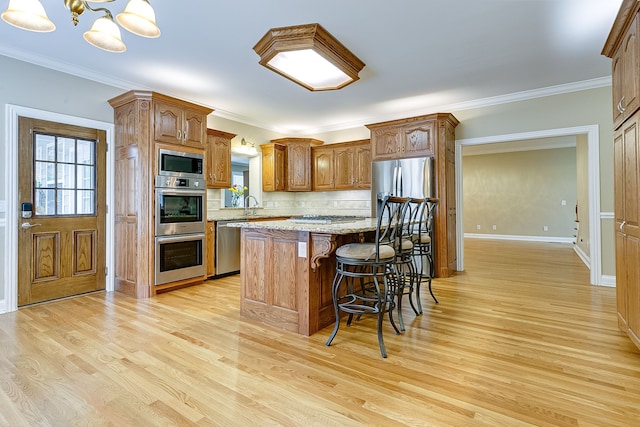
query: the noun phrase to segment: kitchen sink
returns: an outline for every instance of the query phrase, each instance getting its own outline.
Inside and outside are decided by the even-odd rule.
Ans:
[[[357,221],[365,219],[365,217],[353,216],[327,215],[302,215],[304,216],[294,217],[290,218],[289,221],[300,223],[323,224],[341,223]]]

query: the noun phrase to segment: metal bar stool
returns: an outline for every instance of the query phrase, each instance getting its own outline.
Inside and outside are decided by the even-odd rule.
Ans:
[[[432,278],[434,274],[433,241],[433,219],[434,211],[438,204],[438,200],[433,198],[427,198],[423,199],[412,199],[412,203],[420,204],[417,220],[413,223],[412,240],[414,244],[413,254],[417,269],[417,279],[415,289],[415,299],[420,313],[422,313],[422,306],[420,296],[420,290],[422,281],[426,279],[429,291],[435,303],[439,303],[432,290]],[[428,267],[428,273],[425,269],[425,259]]]
[[[377,332],[380,351],[383,358],[387,357],[383,336],[383,319],[386,312],[397,335],[401,333],[392,317],[397,293],[398,279],[396,265],[396,250],[393,245],[401,232],[402,222],[409,202],[408,198],[385,196],[377,215],[377,225],[374,242],[354,243],[341,246],[336,251],[337,266],[332,288],[336,322],[333,330],[325,345],[330,346],[339,329],[341,312],[348,313],[346,325],[351,325],[354,315],[372,314],[377,316]]]

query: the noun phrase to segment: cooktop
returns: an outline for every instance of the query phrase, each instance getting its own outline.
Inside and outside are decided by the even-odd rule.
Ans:
[[[289,221],[301,223],[323,224],[327,224],[345,222],[351,222],[361,220],[365,217],[351,216],[329,215],[302,215],[304,216],[290,218]]]

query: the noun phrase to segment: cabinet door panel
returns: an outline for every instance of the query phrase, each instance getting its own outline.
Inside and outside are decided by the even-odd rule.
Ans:
[[[181,144],[182,120],[182,110],[178,107],[171,104],[167,104],[162,102],[156,101],[154,104],[154,137],[155,141],[176,144]]]
[[[371,139],[372,143],[372,154],[373,160],[381,160],[397,158],[400,150],[402,134],[400,127],[388,127],[390,128],[377,129],[373,130]]]
[[[313,162],[313,191],[322,191],[334,189],[334,153],[333,149],[314,149],[312,154]]]
[[[204,148],[205,137],[206,133],[206,116],[196,112],[186,110],[184,113],[184,117],[182,142],[186,145],[200,148]]]
[[[310,172],[311,152],[311,148],[309,144],[289,144],[287,147],[287,160],[288,166],[287,170],[288,176],[287,190],[292,191],[307,191],[311,190],[311,176]]]
[[[409,127],[404,131],[402,149],[401,150],[403,157],[429,156],[434,154],[434,139],[435,121],[413,127]]]
[[[371,149],[370,144],[366,146],[355,147],[354,162],[354,170],[355,184],[356,188],[362,189],[371,188]]]
[[[350,189],[354,187],[354,176],[353,172],[354,154],[354,150],[349,147],[344,147],[346,148],[335,149],[334,154],[334,163],[335,189]]]

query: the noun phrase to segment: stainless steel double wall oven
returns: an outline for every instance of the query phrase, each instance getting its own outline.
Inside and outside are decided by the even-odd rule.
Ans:
[[[161,285],[166,283],[198,277],[204,277],[206,273],[206,187],[204,177],[204,155],[196,153],[184,152],[165,149],[158,149],[158,174],[155,179],[155,285]]]

